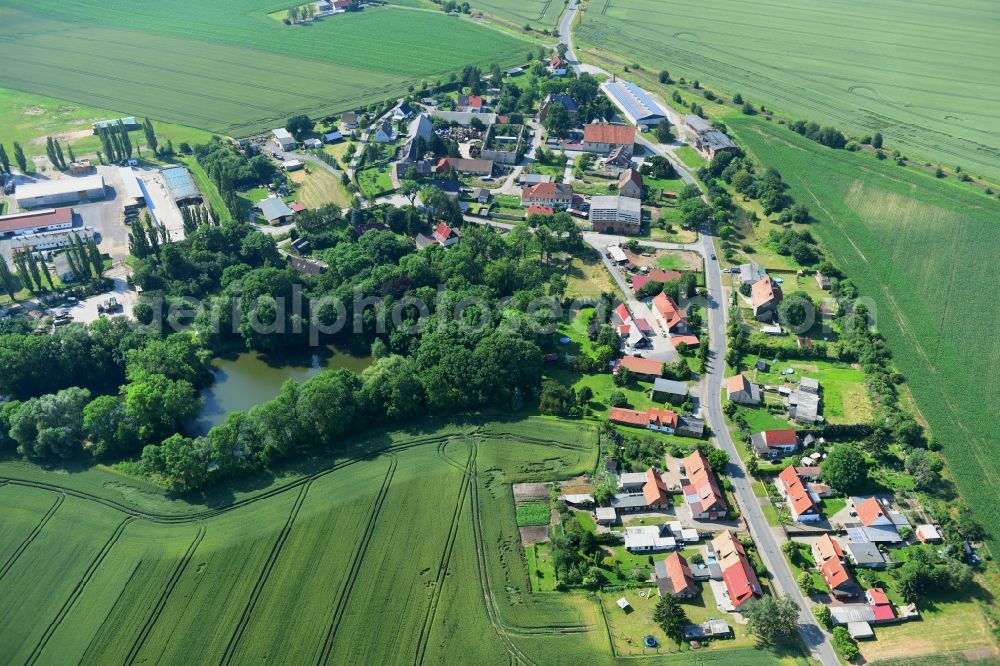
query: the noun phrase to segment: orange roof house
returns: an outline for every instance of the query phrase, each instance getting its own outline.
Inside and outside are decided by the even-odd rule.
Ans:
[[[774,314],[778,303],[782,298],[782,292],[780,286],[769,277],[765,277],[754,283],[751,288],[751,301],[753,308],[755,317],[762,320],[770,320]]]
[[[632,373],[640,376],[653,378],[660,377],[663,372],[663,365],[662,361],[651,359],[640,358],[635,356],[623,356],[615,370],[621,367],[627,368]]]
[[[647,506],[659,508],[669,506],[669,497],[667,493],[666,487],[659,474],[653,467],[646,471],[647,480],[643,487],[643,495],[646,502]]]
[[[812,552],[814,560],[817,566],[821,566],[830,559],[844,560],[844,554],[840,543],[829,535],[825,533],[812,544]]]
[[[787,499],[791,514],[794,520],[801,522],[809,522],[819,520],[820,516],[820,511],[808,489],[796,472],[794,467],[789,464],[778,476],[778,486]]]
[[[848,598],[854,598],[860,596],[861,592],[861,588],[851,576],[843,563],[837,557],[826,561],[820,568],[820,572],[829,589],[834,597],[839,599]]]
[[[711,520],[725,517],[727,510],[724,496],[719,487],[714,473],[706,457],[701,451],[697,449],[683,460],[684,474],[688,483],[682,487],[682,492],[691,509],[692,515],[695,519],[706,519]]]
[[[658,589],[661,596],[668,593],[680,597],[692,597],[698,595],[698,589],[693,578],[690,567],[684,557],[675,552],[670,555],[660,563],[657,563],[656,569]]]
[[[584,127],[584,135],[583,140],[585,144],[605,144],[614,146],[621,145],[633,146],[636,132],[634,127],[626,125],[598,124],[589,124]]]
[[[652,301],[654,311],[658,314],[665,329],[670,332],[678,331],[683,333],[686,326],[686,315],[666,293],[661,292]]]
[[[874,525],[889,525],[893,523],[884,511],[881,505],[876,498],[871,497],[855,505],[854,507],[859,519],[865,527],[870,527]]]

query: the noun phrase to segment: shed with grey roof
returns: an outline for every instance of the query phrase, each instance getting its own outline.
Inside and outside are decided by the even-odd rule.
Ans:
[[[281,199],[277,197],[270,197],[258,202],[257,207],[269,224],[282,224],[290,221],[294,215],[294,211]]]
[[[688,388],[687,383],[663,378],[656,378],[654,381],[652,395],[653,399],[658,401],[683,402],[688,394]]]

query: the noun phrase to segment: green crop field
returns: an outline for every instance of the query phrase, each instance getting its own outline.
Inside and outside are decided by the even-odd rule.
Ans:
[[[251,479],[186,500],[167,496],[138,481],[96,468],[60,473],[13,461],[0,463],[0,529],[0,663],[189,663],[256,664],[269,663],[490,664],[615,663],[601,609],[591,596],[577,593],[532,593],[517,530],[511,483],[568,477],[593,470],[597,463],[597,435],[590,427],[533,416],[517,421],[439,425],[429,421],[404,432],[374,432],[352,443],[348,455],[315,459],[267,478]],[[720,644],[704,652],[708,662],[755,656]]]
[[[996,39],[995,6],[981,0],[957,0],[943,4],[929,0],[868,2],[864,0],[845,0],[835,3],[794,0],[778,3],[748,3],[741,0],[708,0],[696,6],[661,0],[594,0],[577,32],[577,45],[614,51],[655,71],[666,67],[674,77],[697,79],[731,95],[738,92],[751,101],[802,119],[833,125],[853,134],[883,132],[887,144],[921,157],[996,178],[1000,177],[1000,117],[994,112],[1000,102],[996,74],[1000,67],[1000,40]]]
[[[478,0],[473,3],[473,8],[514,23],[519,26],[530,25],[535,29],[552,28],[556,27],[564,6],[563,0]]]
[[[990,388],[1000,384],[1000,315],[995,307],[981,300],[994,295],[998,282],[995,259],[1000,255],[1000,202],[952,181],[946,181],[866,155],[827,149],[780,126],[744,116],[730,116],[725,121],[745,147],[763,163],[778,168],[796,200],[807,205],[819,222],[812,227],[876,312],[878,328],[890,343],[895,359],[933,433],[940,442],[965,500],[998,544],[1000,506],[994,489],[1000,481],[1000,459],[997,435],[1000,400]]]
[[[526,43],[501,32],[437,13],[384,6],[329,18],[307,26],[286,26],[267,17],[276,2],[263,0],[189,2],[173,0],[148,4],[140,11],[128,0],[71,2],[14,0],[0,10],[0,40],[4,53],[4,66],[0,70],[0,86],[235,136],[267,129],[296,114],[323,115],[358,107],[406,93],[407,85],[444,78],[467,64],[512,64],[524,58]]]

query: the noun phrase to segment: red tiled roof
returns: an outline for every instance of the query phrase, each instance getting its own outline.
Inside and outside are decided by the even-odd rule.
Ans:
[[[9,233],[25,229],[72,223],[73,208],[64,207],[46,211],[41,211],[34,213],[21,213],[0,217],[0,233]]]
[[[633,321],[637,329],[644,333],[650,333],[652,330],[652,328],[648,322],[643,318],[635,318]]]
[[[641,173],[636,169],[627,169],[623,175],[618,184],[619,189],[631,182],[641,189],[643,186],[643,179]]]
[[[293,212],[298,213],[308,210],[305,205],[297,202],[293,202],[290,207]]]
[[[643,275],[632,276],[631,285],[632,289],[636,291],[640,290],[646,283],[650,281],[650,277]]]
[[[631,314],[628,310],[626,305],[622,302],[615,310],[616,313],[622,321],[623,323],[631,320]]]
[[[645,412],[624,408],[616,407],[612,407],[609,413],[609,420],[628,425],[632,425],[644,427],[649,423]]]
[[[820,568],[821,575],[831,591],[838,589],[843,585],[853,580],[844,565],[839,559],[834,558],[826,561]]]
[[[741,373],[732,377],[726,378],[726,385],[728,393],[736,393],[745,390],[749,390],[749,381]]]
[[[435,239],[442,243],[446,241],[453,236],[458,235],[456,230],[449,228],[444,222],[440,222],[433,233]]]
[[[683,460],[686,475],[698,498],[698,505],[691,509],[697,513],[701,513],[709,511],[724,511],[726,506],[724,496],[720,490],[714,473],[710,466],[706,456],[701,451],[697,449]]]
[[[618,145],[633,145],[635,137],[635,127],[624,125],[594,124],[587,124],[584,129],[584,142],[591,143],[598,143]]]
[[[726,560],[741,556],[745,556],[745,550],[742,544],[731,531],[727,530],[713,537],[711,543],[713,549],[720,564],[724,567],[730,563]]]
[[[700,342],[698,337],[694,335],[681,335],[679,336],[673,336],[669,339],[674,347],[682,343],[683,343],[691,347],[699,346]]]
[[[660,476],[654,468],[649,468],[646,473],[647,480],[643,487],[642,491],[647,506],[664,506],[668,501],[666,487]]]
[[[681,279],[682,275],[680,272],[673,270],[667,271],[657,268],[649,272],[648,277],[652,280],[665,283]]]
[[[770,277],[765,277],[752,285],[751,290],[751,300],[754,307],[758,308],[770,302],[782,300],[782,293],[780,287],[772,281]]]
[[[662,361],[641,358],[633,356],[626,356],[621,359],[619,366],[627,368],[631,372],[643,375],[648,375],[657,377],[661,376],[663,367]]]
[[[670,579],[674,594],[679,594],[685,591],[696,593],[697,589],[689,566],[686,560],[680,554],[675,552],[670,555],[665,559],[664,563],[667,576]]]
[[[793,429],[785,429],[781,430],[772,430],[761,432],[765,444],[770,447],[785,446],[797,446],[798,443],[796,431]]]
[[[872,497],[855,506],[855,510],[862,523],[866,526],[871,526],[881,518],[885,517],[884,511],[876,498]]]
[[[796,515],[817,511],[816,505],[802,481],[795,471],[794,467],[790,465],[783,470],[778,476],[782,483],[793,513]]]
[[[652,301],[654,307],[659,313],[664,320],[668,329],[671,329],[685,321],[686,317],[679,309],[673,301],[665,292],[661,292]]]
[[[557,183],[536,183],[538,184],[528,185],[523,188],[521,194],[522,203],[527,203],[537,199],[549,200],[557,198],[564,198],[572,196],[572,192],[568,185]]]
[[[888,605],[890,602],[887,596],[882,588],[872,588],[866,591],[866,597],[870,605],[874,606],[877,605]]]
[[[666,425],[673,428],[677,428],[679,416],[674,412],[670,410],[655,408],[651,408],[646,411],[649,423],[654,423],[660,426]]]
[[[821,565],[830,559],[843,559],[843,551],[839,542],[835,540],[828,534],[823,534],[814,544],[814,548],[819,557],[817,563]]]
[[[554,214],[555,210],[551,207],[543,206],[535,204],[531,204],[528,209],[527,213],[529,216],[537,214],[546,215],[550,215]]]
[[[895,614],[891,605],[887,603],[878,605],[870,606],[873,612],[874,618],[877,621],[889,621],[895,619]]]
[[[758,579],[748,559],[744,555],[739,557],[739,561],[723,570],[723,578],[733,606],[737,608],[755,596],[760,596],[762,592]]]

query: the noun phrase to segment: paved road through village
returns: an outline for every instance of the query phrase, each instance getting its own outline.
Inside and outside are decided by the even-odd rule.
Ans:
[[[791,596],[800,607],[799,632],[814,657],[825,666],[838,666],[840,662],[831,645],[828,635],[817,625],[781,551],[778,539],[767,523],[760,505],[751,487],[752,479],[746,472],[737,448],[724,421],[721,397],[725,368],[727,304],[722,282],[722,275],[712,237],[706,227],[701,229],[698,242],[674,248],[696,251],[705,259],[706,282],[708,293],[708,322],[710,338],[710,360],[702,395],[708,422],[716,442],[731,458],[729,473],[735,497],[764,564],[771,573],[774,585],[778,592]],[[572,44],[571,26],[576,16],[578,0],[570,0],[560,23],[560,40],[567,45],[567,59],[577,72],[608,73],[592,65],[580,64]],[[653,143],[639,134],[636,141],[647,149],[670,159],[685,182],[697,184],[669,148]],[[592,246],[596,240],[603,234],[587,234],[587,240]],[[644,241],[648,246],[668,245]]]

